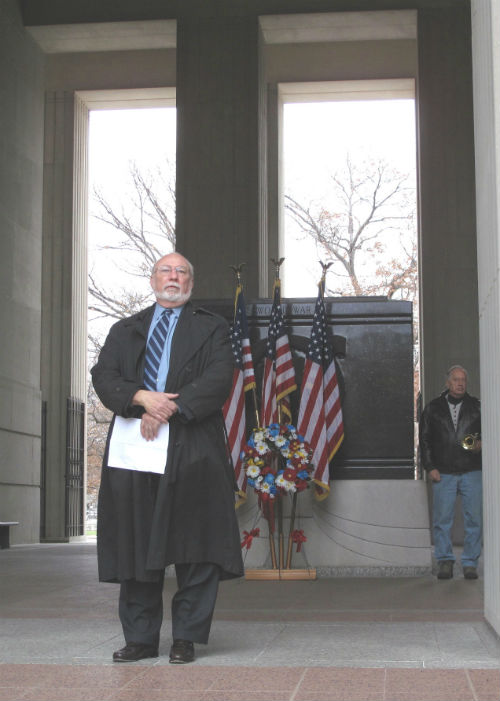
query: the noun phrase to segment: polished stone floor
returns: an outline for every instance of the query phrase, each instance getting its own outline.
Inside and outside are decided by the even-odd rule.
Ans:
[[[161,700],[232,701],[406,701],[500,701],[500,642],[483,618],[483,580],[465,581],[458,570],[451,581],[439,581],[433,576],[396,578],[330,578],[301,582],[235,580],[222,583],[209,646],[196,646],[197,659],[191,666],[168,665],[168,651],[171,643],[168,616],[164,623],[159,658],[125,665],[112,664],[111,653],[124,643],[117,617],[117,586],[96,582],[95,542],[14,547],[0,551],[0,701],[23,699],[61,701],[107,700],[150,701]],[[166,612],[174,581],[167,579],[165,593]]]

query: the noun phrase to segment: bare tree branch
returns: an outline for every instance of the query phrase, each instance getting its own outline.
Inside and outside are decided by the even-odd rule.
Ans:
[[[395,171],[382,161],[371,164],[354,164],[348,154],[345,167],[331,176],[332,187],[327,204],[304,204],[291,194],[285,195],[285,211],[305,236],[312,238],[323,254],[337,262],[332,271],[336,276],[349,281],[350,291],[357,295],[376,294],[410,296],[416,289],[417,260],[415,255],[408,255],[402,244],[400,257],[388,256],[388,247],[395,237],[403,241],[406,235],[415,238],[414,223],[414,189],[408,185],[409,176]],[[363,265],[372,268],[371,283],[360,277]]]
[[[130,163],[131,194],[124,205],[116,205],[100,188],[95,188],[93,194],[94,204],[92,217],[106,226],[108,234],[99,249],[113,254],[113,262],[125,284],[118,289],[109,285],[109,273],[103,281],[91,270],[88,280],[89,302],[88,307],[93,320],[105,319],[118,320],[131,315],[144,307],[149,301],[150,294],[136,291],[138,279],[149,279],[154,263],[164,254],[175,249],[175,186],[173,182],[173,168],[168,164],[152,173],[142,173],[135,163]],[[90,502],[96,500],[100,477],[101,462],[105,447],[107,434],[112,414],[102,405],[89,380],[87,396],[87,487]],[[89,332],[88,339],[89,360],[91,365],[96,361],[102,342],[99,335]],[[127,280],[132,280],[132,284],[127,287]]]

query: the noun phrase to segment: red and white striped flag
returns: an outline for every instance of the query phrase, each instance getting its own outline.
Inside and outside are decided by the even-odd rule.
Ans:
[[[231,330],[231,342],[235,365],[233,375],[233,382],[230,394],[223,407],[223,414],[226,426],[229,448],[235,472],[235,478],[238,488],[238,494],[242,499],[246,499],[246,475],[243,470],[240,456],[246,442],[246,426],[245,393],[256,386],[248,329],[242,286],[238,284],[235,296],[235,307],[233,324]]]
[[[325,499],[329,492],[329,463],[339,448],[344,438],[344,430],[342,412],[333,351],[328,341],[326,313],[323,299],[324,285],[323,280],[319,285],[319,289],[314,313],[312,330],[304,367],[297,430],[312,447],[314,470],[312,478],[316,485],[315,495],[318,500]]]
[[[285,331],[281,305],[280,286],[280,281],[278,277],[274,282],[273,295],[273,302],[268,333],[262,387],[261,412],[261,425],[265,427],[273,423],[279,423],[278,403],[282,402],[282,408],[288,416],[287,420],[291,420],[289,404],[286,400],[289,394],[297,388],[293,363],[288,337]]]

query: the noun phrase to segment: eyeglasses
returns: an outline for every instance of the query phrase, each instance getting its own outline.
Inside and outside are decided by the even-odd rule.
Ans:
[[[188,269],[183,266],[174,266],[176,267],[168,266],[160,266],[162,267],[156,268],[154,272],[158,273],[162,275],[166,275],[171,273],[175,270],[176,273],[181,276],[188,274]]]

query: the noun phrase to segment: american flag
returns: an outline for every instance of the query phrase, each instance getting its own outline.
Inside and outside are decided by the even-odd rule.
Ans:
[[[262,387],[261,414],[261,425],[266,426],[279,421],[278,403],[282,402],[282,408],[291,420],[289,403],[283,401],[289,394],[297,388],[295,379],[295,375],[288,337],[285,331],[281,306],[280,279],[275,279],[273,294],[273,303],[268,332]]]
[[[228,438],[229,447],[235,472],[235,478],[237,483],[239,496],[245,499],[246,483],[246,476],[242,468],[240,455],[246,442],[246,428],[245,393],[256,386],[248,332],[248,328],[242,286],[238,285],[236,289],[234,319],[231,331],[231,342],[235,365],[233,373],[233,380],[231,392],[223,407],[223,412]]]
[[[314,473],[312,477],[316,485],[315,495],[319,501],[329,494],[329,463],[339,448],[344,438],[343,421],[339,390],[332,347],[328,342],[326,313],[323,299],[324,285],[323,280],[319,285],[319,289],[314,314],[311,335],[305,362],[297,427],[299,432],[310,444],[313,450]]]

